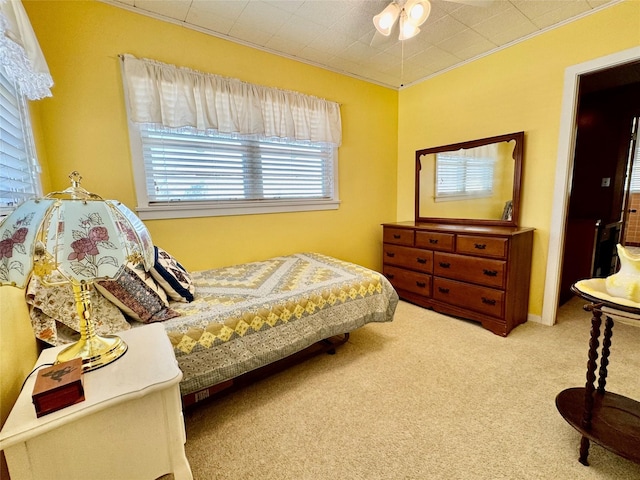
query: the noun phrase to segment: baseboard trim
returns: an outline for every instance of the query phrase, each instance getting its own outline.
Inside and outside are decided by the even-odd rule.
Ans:
[[[527,317],[527,321],[529,321],[547,326],[553,326],[553,323],[549,323],[546,321],[544,321],[541,315],[536,315],[529,313]]]

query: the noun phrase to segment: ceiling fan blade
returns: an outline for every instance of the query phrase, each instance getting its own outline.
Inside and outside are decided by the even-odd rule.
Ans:
[[[397,38],[397,34],[393,31],[388,37],[375,30],[374,34],[371,40],[370,45],[372,47],[381,47],[390,42],[395,38]]]

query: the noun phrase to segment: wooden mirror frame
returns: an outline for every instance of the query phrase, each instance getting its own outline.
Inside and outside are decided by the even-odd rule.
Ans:
[[[508,134],[442,146],[429,148],[416,151],[415,158],[415,223],[438,223],[494,226],[517,227],[519,222],[521,178],[523,165],[524,139],[524,132],[517,132]],[[513,191],[512,198],[512,215],[511,220],[471,219],[467,218],[427,217],[420,216],[420,183],[421,159],[422,155],[473,148],[500,142],[508,142],[513,140],[516,142],[513,153],[514,165]]]

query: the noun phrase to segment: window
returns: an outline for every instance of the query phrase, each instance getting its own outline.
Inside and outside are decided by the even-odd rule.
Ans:
[[[277,209],[280,202],[280,212],[284,204],[287,210],[315,203],[319,205],[334,202],[334,148],[328,145],[278,140],[279,139],[262,140],[233,135],[199,133],[192,129],[172,129],[150,125],[139,125],[137,129],[140,135],[144,182],[147,203],[150,211],[178,206],[188,209],[208,210],[207,215],[226,214],[230,209],[237,213],[253,213],[259,205]]]
[[[3,67],[0,66],[0,192],[0,216],[7,215],[19,204],[25,200],[41,194],[41,189],[39,181],[39,168],[35,154],[35,150],[27,105],[24,96],[20,95],[15,85],[8,79]]]
[[[493,195],[494,176],[495,162],[493,158],[480,158],[468,157],[457,152],[436,153],[437,181],[435,191],[436,201],[445,201],[476,197],[487,197]]]
[[[147,59],[138,59],[130,55],[121,56],[138,204],[137,212],[142,219],[169,218],[336,209],[339,205],[337,182],[337,153],[342,137],[340,107],[338,103],[299,93],[247,83],[240,80],[192,70]]]

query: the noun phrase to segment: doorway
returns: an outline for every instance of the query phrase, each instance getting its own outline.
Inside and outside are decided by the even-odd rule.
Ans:
[[[562,257],[562,274],[560,288],[559,305],[574,297],[570,289],[576,281],[593,277],[604,278],[616,272],[618,267],[617,244],[624,243],[623,233],[630,217],[627,205],[628,174],[631,169],[630,145],[634,144],[633,139],[634,120],[640,113],[640,61],[592,73],[580,75],[578,107],[576,114],[576,133],[569,203],[565,224],[565,245]],[[635,219],[638,215],[634,213],[631,217]]]
[[[569,67],[565,71],[557,160],[556,165],[553,208],[552,209],[549,236],[549,246],[548,250],[542,314],[540,322],[547,325],[554,325],[556,318],[560,289],[562,260],[565,244],[564,228],[567,214],[572,176],[576,134],[576,115],[578,104],[579,79],[581,75],[604,70],[640,61],[640,47],[634,47],[627,50]]]

